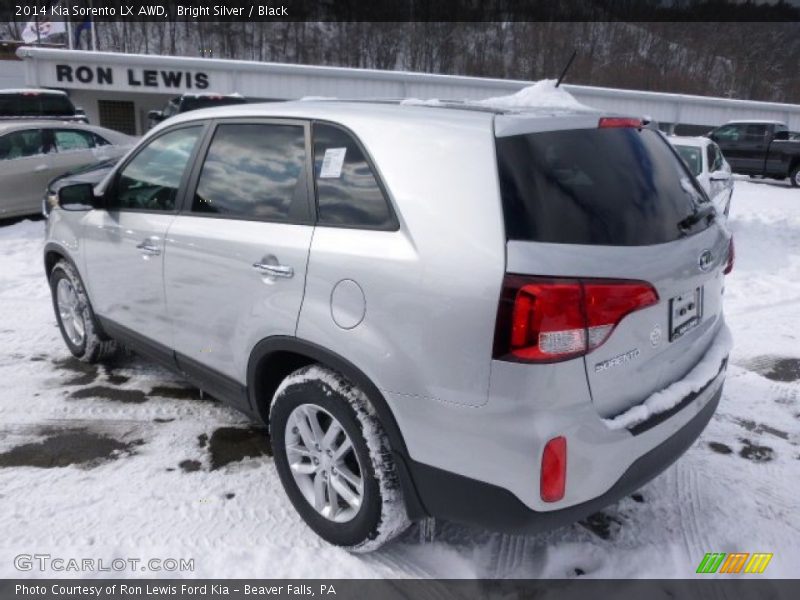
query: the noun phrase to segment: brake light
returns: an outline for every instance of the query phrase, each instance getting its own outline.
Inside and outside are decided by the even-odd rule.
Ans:
[[[567,443],[565,437],[561,436],[549,440],[545,446],[542,458],[540,481],[540,495],[542,500],[546,502],[555,502],[560,500],[564,497],[565,489],[567,461]]]
[[[525,362],[557,362],[583,355],[604,343],[621,320],[630,313],[658,303],[658,295],[650,284],[640,281],[545,278],[507,275],[504,280],[497,316],[493,355],[495,359]]]
[[[639,128],[643,127],[642,119],[618,117],[603,117],[599,119],[598,128]]]
[[[735,251],[734,242],[733,238],[731,238],[729,246],[727,261],[726,265],[724,269],[723,274],[727,275],[727,274],[731,273],[734,265],[735,255]]]

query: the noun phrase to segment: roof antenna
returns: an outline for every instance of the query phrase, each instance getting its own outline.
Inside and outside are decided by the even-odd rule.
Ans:
[[[566,65],[562,71],[560,76],[557,81],[555,87],[558,88],[563,80],[567,72],[575,58],[577,54],[577,50],[574,50],[569,60]]]

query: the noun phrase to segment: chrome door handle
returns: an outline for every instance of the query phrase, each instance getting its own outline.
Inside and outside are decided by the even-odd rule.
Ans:
[[[151,240],[144,240],[144,241],[136,245],[136,248],[140,250],[143,254],[157,256],[161,254],[161,249],[157,246],[152,244]]]
[[[256,262],[251,266],[260,273],[268,276],[282,278],[292,278],[294,275],[294,270],[292,266],[265,264]]]

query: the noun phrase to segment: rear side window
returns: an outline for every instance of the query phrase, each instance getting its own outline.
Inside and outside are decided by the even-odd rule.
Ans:
[[[622,128],[568,130],[517,135],[497,139],[498,167],[507,238],[514,240],[570,244],[632,246],[665,243],[707,227],[706,221],[685,220],[696,211],[705,198],[681,161],[657,132],[648,129]]]
[[[375,229],[396,229],[395,220],[375,174],[360,147],[350,134],[337,127],[323,124],[314,124],[314,158],[319,224],[344,227]]]
[[[709,172],[714,172],[723,169],[723,161],[721,153],[717,145],[712,143],[707,146],[707,160],[709,167]]]
[[[214,214],[240,218],[275,221],[299,221],[308,219],[308,207],[305,171],[306,157],[304,127],[299,125],[255,124],[222,124],[217,127],[205,160],[192,206],[193,212]]]

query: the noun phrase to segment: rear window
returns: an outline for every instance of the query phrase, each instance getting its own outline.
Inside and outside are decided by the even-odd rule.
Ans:
[[[7,94],[0,95],[0,116],[5,117],[57,116],[74,116],[75,112],[73,104],[66,96],[49,94],[27,93]]]
[[[513,240],[571,244],[633,246],[665,243],[708,227],[706,220],[685,219],[697,211],[706,198],[682,163],[659,133],[648,129],[622,128],[568,130],[526,134],[497,138],[497,158],[507,238]]]

